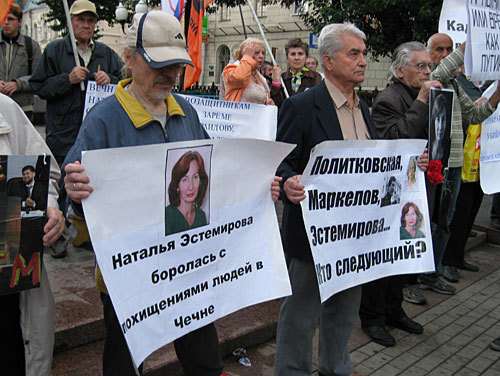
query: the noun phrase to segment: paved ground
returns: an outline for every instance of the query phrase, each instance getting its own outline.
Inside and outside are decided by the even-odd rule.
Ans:
[[[460,272],[461,280],[457,287],[458,293],[452,296],[447,296],[425,291],[429,303],[423,307],[404,303],[404,307],[408,314],[424,326],[424,333],[420,335],[411,335],[396,328],[389,331],[398,341],[395,347],[387,348],[370,341],[357,325],[350,340],[351,357],[356,369],[362,376],[423,375],[444,376],[448,375],[487,376],[500,375],[500,353],[489,349],[489,343],[500,334],[500,247],[486,243],[468,252],[467,257],[482,268],[482,274],[465,272]],[[235,359],[225,358],[225,371],[232,376],[272,376],[275,353],[275,341],[271,340],[262,345],[246,350],[253,367],[242,367]],[[314,341],[315,353],[317,353],[317,335]],[[313,368],[317,368],[317,357],[313,361]],[[419,309],[421,313],[415,314],[415,309]]]

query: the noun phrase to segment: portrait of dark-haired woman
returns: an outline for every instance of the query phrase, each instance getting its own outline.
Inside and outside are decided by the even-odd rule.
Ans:
[[[170,183],[168,187],[168,195],[170,203],[165,209],[165,234],[168,235],[184,231],[203,226],[207,224],[207,220],[205,212],[201,208],[207,191],[208,183],[208,177],[203,159],[197,151],[189,151],[184,153],[174,166],[172,170]]]
[[[401,216],[400,239],[405,240],[425,237],[425,234],[420,230],[423,220],[423,216],[418,207],[415,203],[411,202],[407,202],[403,207]]]

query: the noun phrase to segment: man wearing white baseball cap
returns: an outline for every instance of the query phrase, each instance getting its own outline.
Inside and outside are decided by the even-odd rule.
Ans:
[[[72,210],[83,217],[81,200],[89,196],[93,191],[83,165],[79,163],[82,151],[87,150],[204,139],[209,139],[208,135],[200,124],[197,114],[192,106],[180,96],[171,93],[181,68],[188,64],[192,64],[186,49],[186,42],[181,25],[176,18],[162,11],[152,11],[144,14],[136,14],[127,34],[124,56],[130,78],[119,82],[115,94],[98,103],[87,115],[75,144],[69,152],[65,161],[65,188],[71,201]],[[174,341],[175,349],[183,368],[185,376],[218,376],[223,372],[217,333],[214,324],[209,324]],[[103,375],[135,376],[135,370],[118,320],[99,269],[96,271],[96,285],[100,291],[103,304],[106,335],[103,358]]]

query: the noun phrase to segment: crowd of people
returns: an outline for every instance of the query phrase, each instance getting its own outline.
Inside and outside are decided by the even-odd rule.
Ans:
[[[309,46],[299,39],[292,39],[286,44],[287,70],[265,60],[265,45],[260,39],[249,38],[233,48],[233,59],[225,68],[222,76],[223,100],[279,106],[277,140],[298,145],[280,164],[270,188],[272,199],[284,201],[282,239],[293,294],[283,299],[277,327],[275,376],[310,375],[312,370],[312,340],[319,323],[319,375],[357,375],[349,356],[348,339],[359,315],[363,329],[372,340],[385,346],[394,346],[397,342],[387,329],[387,324],[415,334],[423,333],[423,326],[408,317],[402,307],[403,300],[417,304],[426,303],[422,288],[444,294],[456,293],[453,284],[460,278],[457,269],[475,271],[480,269],[464,259],[464,249],[483,196],[479,182],[461,184],[464,132],[469,124],[480,123],[492,114],[500,100],[500,86],[489,99],[482,98],[482,91],[459,72],[464,63],[465,44],[454,50],[451,38],[444,34],[433,34],[425,45],[415,41],[403,43],[395,49],[388,74],[390,84],[378,94],[371,109],[357,96],[355,88],[364,81],[367,68],[365,34],[352,23],[325,25],[319,36],[319,54],[323,73],[317,72],[319,60],[309,55]],[[42,53],[37,43],[19,31],[23,15],[21,8],[14,3],[2,27],[0,46],[0,155],[45,154],[51,156],[49,196],[46,206],[48,219],[43,240],[45,246],[53,245],[65,230],[65,219],[82,223],[85,217],[81,202],[94,192],[81,162],[81,152],[88,150],[205,139],[209,138],[194,109],[186,100],[172,91],[180,72],[187,64],[192,65],[181,24],[173,16],[157,11],[134,15],[126,37],[123,62],[113,50],[93,39],[98,14],[94,3],[87,0],[76,0],[69,11],[80,64],[76,67],[69,35],[50,43]],[[336,294],[322,304],[300,204],[306,197],[301,178],[313,147],[326,140],[429,139],[429,92],[433,88],[451,88],[454,97],[449,142],[439,144],[430,154],[446,153],[448,157],[443,183],[435,185],[425,182],[431,219],[435,271],[431,273],[391,276],[353,287]],[[47,275],[43,269],[40,288],[0,297],[0,317],[7,332],[0,341],[0,357],[13,365],[11,375],[50,375],[54,339],[55,305]],[[165,227],[166,235],[204,225],[207,219],[201,207],[206,188],[204,161],[197,152],[186,152],[175,165],[168,190],[172,201],[165,209],[166,215],[179,218]],[[219,376],[224,373],[216,327],[209,324],[174,341],[175,349],[186,376]],[[101,273],[97,266],[96,283],[104,307],[105,343],[103,353],[103,375],[136,375],[136,370]],[[95,80],[98,85],[117,84],[116,93],[95,106],[82,123],[84,96],[79,83]],[[401,210],[400,239],[422,238],[422,206],[408,201]],[[33,93],[47,100],[45,143],[32,125]],[[416,187],[416,168],[426,171],[430,159],[426,148],[423,154],[409,161],[407,189],[412,190]],[[393,205],[399,199],[397,183],[388,179],[386,205]],[[497,193],[492,208],[492,227],[500,229],[500,199]],[[32,167],[27,165],[22,190],[30,193]],[[30,207],[41,204],[29,194],[23,202]],[[491,347],[500,351],[498,338]]]

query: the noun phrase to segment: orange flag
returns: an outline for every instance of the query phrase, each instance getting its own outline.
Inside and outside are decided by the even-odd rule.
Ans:
[[[202,35],[203,19],[205,10],[214,0],[192,0],[187,40],[189,54],[194,65],[194,68],[188,65],[185,71],[184,86],[184,90],[197,82],[201,74],[202,69],[201,65],[202,53]]]
[[[3,24],[12,4],[14,0],[0,0],[0,24]]]

